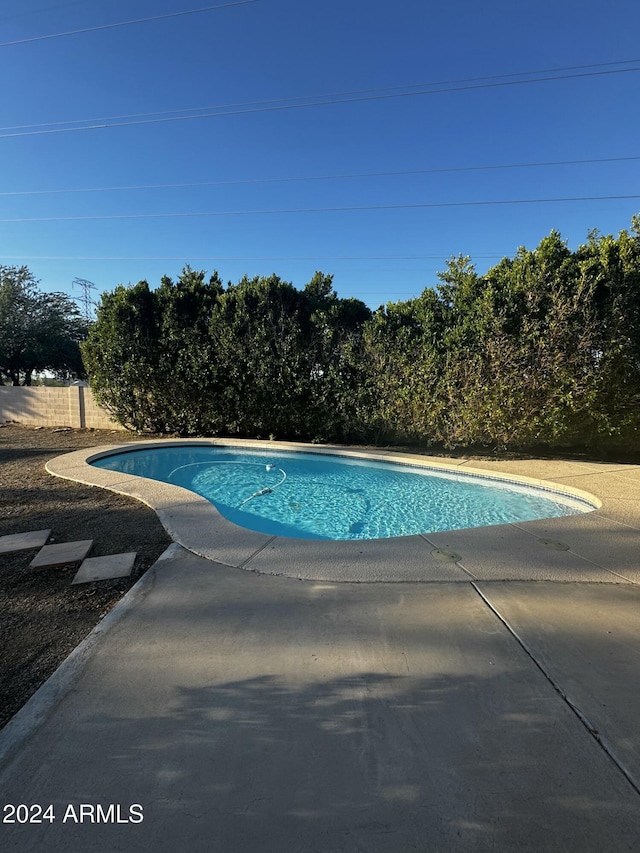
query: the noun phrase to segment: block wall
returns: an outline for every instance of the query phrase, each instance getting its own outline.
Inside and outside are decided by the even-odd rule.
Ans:
[[[113,422],[108,413],[96,403],[90,388],[78,386],[64,387],[50,387],[42,386],[24,387],[0,386],[0,422],[11,421],[33,426],[45,426],[105,429],[123,429],[119,425]]]

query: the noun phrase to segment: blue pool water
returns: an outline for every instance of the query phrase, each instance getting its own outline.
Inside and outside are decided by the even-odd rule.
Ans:
[[[589,503],[550,491],[429,469],[311,453],[249,451],[220,447],[189,446],[185,445],[123,452],[93,461],[95,467],[132,474],[181,486],[207,498],[229,521],[255,531],[287,537],[342,540],[375,539],[578,514],[594,509]]]

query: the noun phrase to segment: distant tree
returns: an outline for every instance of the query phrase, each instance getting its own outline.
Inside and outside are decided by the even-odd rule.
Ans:
[[[43,293],[38,290],[38,282],[26,266],[0,266],[0,376],[14,385],[30,385],[34,373],[46,370],[61,378],[83,377],[85,373],[78,343],[86,337],[87,328],[74,301],[63,293]]]

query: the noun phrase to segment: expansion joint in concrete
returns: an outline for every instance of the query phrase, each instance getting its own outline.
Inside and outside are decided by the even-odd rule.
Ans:
[[[471,581],[471,585],[482,600],[511,635],[558,695],[578,719],[591,736],[625,778],[639,797],[640,795],[640,783],[634,778],[607,744],[602,739],[596,727],[592,725],[588,719],[578,706],[574,704],[551,674],[535,656],[515,630],[486,596],[478,586],[476,582]]]
[[[237,567],[242,569],[246,568],[249,562],[253,559],[272,543],[278,536],[272,536],[262,545],[246,559],[243,562],[239,563]]]
[[[438,547],[438,545],[430,540],[427,534],[419,534],[434,550],[431,554],[437,558],[436,552],[440,555],[444,555],[446,561],[447,554],[451,557],[451,561],[457,566],[472,580],[477,580],[478,578],[464,566],[459,555],[454,552],[448,552]],[[438,557],[442,560],[442,556]]]

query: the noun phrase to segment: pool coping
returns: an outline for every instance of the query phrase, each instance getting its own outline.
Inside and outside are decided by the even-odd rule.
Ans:
[[[548,537],[547,522],[554,521],[562,539],[562,519],[556,519],[375,540],[353,540],[343,541],[288,539],[247,530],[228,521],[206,499],[178,486],[92,466],[90,462],[116,453],[168,446],[207,446],[240,448],[269,451],[303,451],[307,453],[388,462],[542,488],[590,503],[595,508],[582,516],[570,516],[573,526],[580,527],[579,519],[593,516],[640,530],[640,502],[632,515],[632,524],[615,519],[615,514],[607,511],[606,489],[598,494],[598,475],[621,475],[623,494],[626,474],[634,474],[625,485],[640,485],[640,466],[555,460],[526,460],[494,462],[488,459],[484,467],[466,457],[446,458],[369,448],[244,439],[203,438],[199,439],[158,439],[114,444],[75,451],[52,459],[45,465],[49,474],[138,499],[154,510],[174,542],[196,554],[222,565],[268,574],[280,574],[303,579],[375,582],[469,580],[478,579],[448,546],[446,541],[461,542],[477,557],[489,560],[501,536],[514,553],[520,549],[514,538],[525,543],[526,560],[530,561],[527,536],[551,549],[564,550],[604,572],[587,578],[613,582],[636,582],[636,578],[613,567]],[[554,477],[534,477],[513,469],[523,469],[531,473],[540,468],[552,467]],[[590,490],[565,482],[587,477]],[[574,564],[567,577],[572,580],[578,571]],[[507,571],[503,579],[522,579],[521,573],[512,578]],[[551,580],[557,578],[551,566]]]

